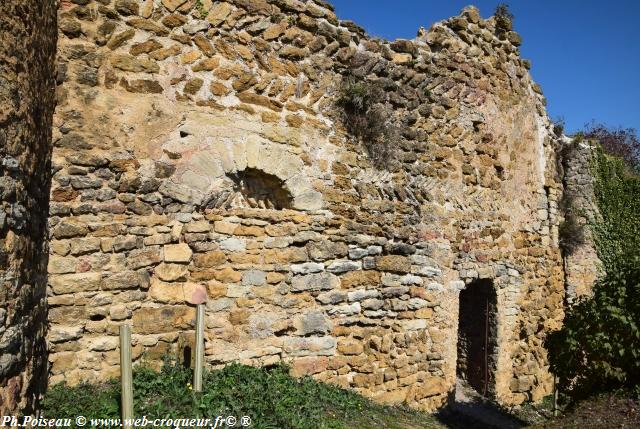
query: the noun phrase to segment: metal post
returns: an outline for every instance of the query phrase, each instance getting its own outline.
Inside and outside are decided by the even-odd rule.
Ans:
[[[133,427],[125,422],[130,422],[133,418],[133,394],[132,371],[131,335],[131,329],[130,325],[124,324],[120,326],[120,356],[121,378],[121,397],[123,428],[130,428]]]
[[[204,361],[204,343],[205,305],[200,303],[197,307],[195,340],[195,358],[194,377],[193,388],[195,392],[201,392],[202,390],[203,367]]]

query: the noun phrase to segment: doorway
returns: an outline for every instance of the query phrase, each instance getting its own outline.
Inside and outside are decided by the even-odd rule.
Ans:
[[[496,358],[495,353],[497,346],[497,296],[492,281],[483,279],[471,282],[460,294],[459,307],[457,357],[457,365],[456,370],[458,379],[472,388],[482,396],[488,397],[494,393],[495,382],[494,378]]]

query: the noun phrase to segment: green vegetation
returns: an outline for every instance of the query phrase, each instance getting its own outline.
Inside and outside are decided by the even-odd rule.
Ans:
[[[514,17],[513,13],[510,10],[508,5],[504,3],[501,3],[497,5],[494,15],[496,20],[496,28],[501,31],[511,31],[512,29]]]
[[[205,10],[205,8],[204,4],[202,0],[196,0],[195,5],[195,7],[199,13],[201,19],[205,19],[208,15],[208,10]]]
[[[385,106],[386,93],[379,83],[359,80],[354,77],[349,77],[344,79],[337,104],[343,115],[343,122],[348,132],[355,137],[365,148],[369,157],[378,168],[389,168],[394,158],[393,144],[397,137],[397,131],[391,122],[392,114]]]
[[[621,158],[610,155],[600,146],[596,153],[593,169],[595,179],[595,197],[601,217],[590,226],[594,234],[598,254],[606,271],[606,276],[595,285],[593,297],[582,300],[568,310],[563,328],[550,336],[548,340],[551,369],[559,377],[561,390],[573,400],[582,399],[596,393],[609,391],[620,388],[633,389],[640,395],[640,233],[640,177],[632,172],[633,168]]]
[[[218,371],[206,372],[204,380],[204,392],[196,393],[191,390],[192,371],[179,365],[167,362],[159,373],[141,366],[134,371],[134,415],[150,418],[215,418],[219,416],[249,416],[252,421],[251,427],[256,429],[377,428],[400,429],[419,428],[444,428],[435,418],[429,415],[394,407],[379,406],[352,392],[314,381],[310,378],[294,379],[288,375],[289,369],[282,365],[267,369],[261,369],[234,364]],[[75,387],[57,385],[50,389],[43,401],[43,415],[60,418],[81,415],[91,418],[119,418],[119,385],[116,381],[100,385],[82,385]]]
[[[623,269],[629,265],[637,267],[637,259],[640,255],[640,190],[640,176],[631,171],[628,164],[621,159],[607,154],[601,147],[597,153],[594,167],[595,179],[595,194],[598,207],[602,220],[594,225],[594,230],[598,254],[608,272]]]
[[[558,117],[553,120],[553,131],[555,136],[557,137],[561,137],[564,133],[565,128],[566,124],[565,119],[562,117]]]

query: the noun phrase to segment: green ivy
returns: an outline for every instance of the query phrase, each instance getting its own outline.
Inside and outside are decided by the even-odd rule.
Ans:
[[[602,219],[593,225],[595,235],[598,254],[605,268],[609,271],[615,271],[620,264],[627,264],[640,254],[640,189],[640,177],[630,172],[621,159],[608,155],[599,147],[596,153],[593,169],[595,180],[595,195],[598,208]]]
[[[600,216],[590,227],[593,232],[597,251],[606,273],[605,277],[596,283],[593,296],[582,300],[568,310],[563,328],[549,336],[547,343],[552,371],[559,377],[560,389],[574,399],[581,399],[596,393],[621,388],[639,389],[640,383],[640,177],[630,173],[622,160],[606,154],[602,149],[598,148],[595,155],[593,166],[595,196]]]

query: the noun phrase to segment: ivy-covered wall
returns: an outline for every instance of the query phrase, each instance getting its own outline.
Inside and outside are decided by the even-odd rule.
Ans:
[[[598,280],[593,287],[592,294],[584,296],[568,309],[563,328],[550,336],[548,341],[552,371],[559,376],[560,388],[577,400],[598,392],[621,388],[639,388],[640,384],[640,329],[637,322],[640,318],[640,227],[640,176],[621,159],[608,155],[597,142],[582,146],[593,148],[590,169],[597,212],[587,226],[603,269]]]

